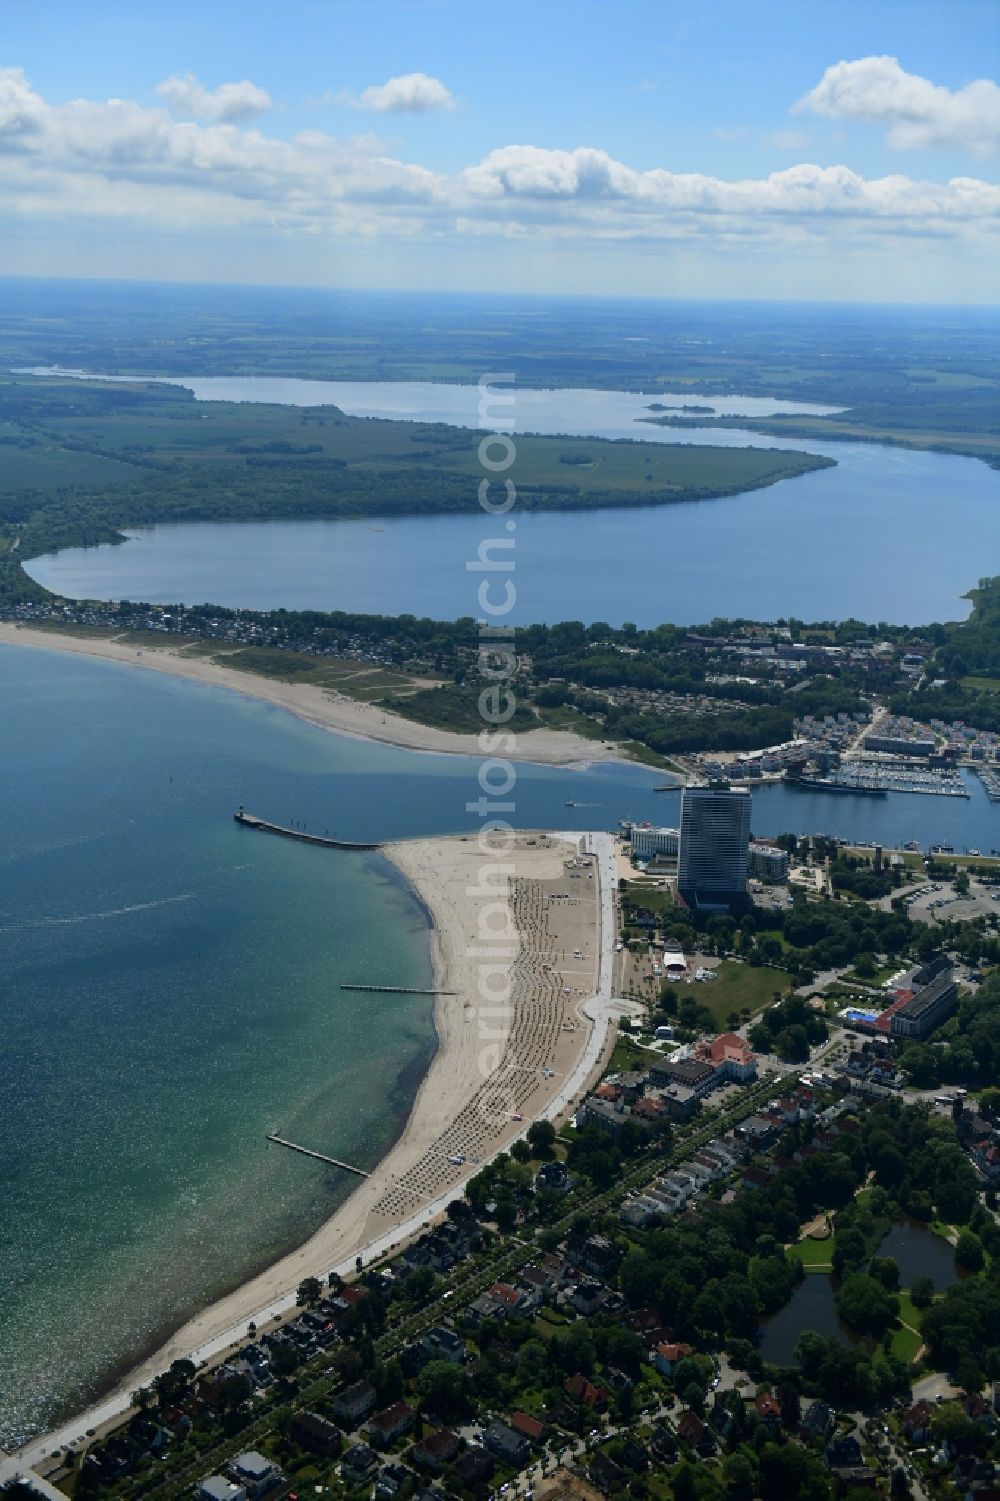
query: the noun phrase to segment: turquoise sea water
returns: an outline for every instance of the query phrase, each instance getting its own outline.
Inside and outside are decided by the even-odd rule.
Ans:
[[[332,738],[237,697],[51,654],[0,652],[0,745],[4,798],[0,875],[0,1005],[3,1013],[0,1159],[0,1444],[65,1410],[196,1307],[307,1234],[345,1194],[345,1184],[264,1143],[264,1132],[277,1128],[370,1166],[397,1133],[434,1043],[431,1010],[421,997],[386,996],[376,1003],[339,991],[339,980],[360,977],[426,985],[430,975],[428,929],[421,907],[381,856],[334,854],[240,831],[231,821],[234,802],[308,816],[330,771]]]
[[[365,997],[339,991],[341,979],[425,985],[430,975],[428,927],[419,904],[382,856],[315,849],[241,830],[231,820],[235,804],[356,839],[428,835],[477,827],[465,804],[479,795],[474,761],[409,752],[331,735],[260,702],[136,669],[26,648],[0,649],[0,1180],[0,1447],[76,1409],[189,1314],[310,1233],[343,1198],[346,1185],[316,1165],[264,1145],[271,1128],[366,1166],[377,1161],[397,1134],[435,1044],[430,1001],[419,997]],[[976,788],[971,801],[923,797],[852,799],[769,789],[754,796],[755,832],[830,830],[849,837],[1000,846],[1000,814]],[[519,766],[514,820],[524,827],[613,828],[622,816],[676,823],[679,794],[653,792],[663,773],[613,764],[586,771]]]

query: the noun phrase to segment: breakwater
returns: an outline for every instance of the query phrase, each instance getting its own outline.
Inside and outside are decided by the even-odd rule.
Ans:
[[[311,844],[338,849],[365,851],[376,850],[381,846],[376,842],[363,842],[342,840],[326,835],[312,834],[305,830],[278,824],[246,812],[241,805],[234,814],[234,820],[242,826]]]

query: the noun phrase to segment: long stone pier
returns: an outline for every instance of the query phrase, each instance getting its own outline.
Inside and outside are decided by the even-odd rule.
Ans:
[[[279,824],[249,813],[241,805],[234,814],[234,820],[243,827],[254,829],[314,845],[345,850],[376,850],[381,846],[376,842],[362,842],[342,840],[328,836],[313,834],[303,830]]]

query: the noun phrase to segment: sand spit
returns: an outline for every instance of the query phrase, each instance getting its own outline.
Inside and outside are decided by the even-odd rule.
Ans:
[[[11,622],[0,622],[0,643],[68,652],[156,671],[207,685],[224,688],[278,706],[325,730],[417,751],[474,756],[483,754],[476,735],[447,731],[405,719],[382,708],[312,684],[289,683],[233,668],[193,654],[164,638],[164,644],[139,648],[123,638],[75,635]],[[542,728],[519,734],[516,761],[581,768],[598,762],[624,759],[616,747],[584,738],[570,731]]]

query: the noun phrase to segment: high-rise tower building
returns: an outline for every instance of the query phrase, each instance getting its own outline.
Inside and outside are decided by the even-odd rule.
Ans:
[[[682,797],[678,868],[678,890],[688,905],[705,910],[729,910],[746,904],[751,812],[751,797],[748,790],[700,788],[685,788]]]

